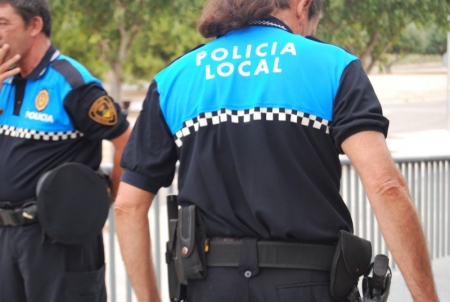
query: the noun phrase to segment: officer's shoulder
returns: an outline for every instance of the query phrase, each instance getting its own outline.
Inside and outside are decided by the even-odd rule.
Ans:
[[[71,86],[73,88],[75,88],[90,82],[99,82],[99,80],[94,77],[88,70],[86,67],[74,59],[70,57],[64,55],[60,55],[52,64],[52,68],[61,74],[65,79]]]
[[[198,45],[192,49],[188,51],[182,55],[173,60],[167,67],[171,66],[173,64],[178,61],[187,56],[193,52],[205,46],[205,44],[200,44]]]
[[[306,36],[305,38],[309,40],[320,44],[333,49],[338,49],[336,50],[342,51],[352,56],[356,56],[348,50],[342,47],[341,46],[326,42],[317,38],[314,36]]]
[[[316,38],[306,36],[304,39],[307,53],[310,58],[311,62],[316,62],[315,64],[321,65],[326,68],[332,68],[335,70],[343,71],[354,62],[358,62],[359,58],[350,52],[343,48],[339,46],[322,41]]]
[[[188,51],[182,55],[173,60],[165,69],[167,69],[174,65],[174,64],[188,56],[197,50],[205,46],[207,44],[200,44],[198,45],[192,49]]]

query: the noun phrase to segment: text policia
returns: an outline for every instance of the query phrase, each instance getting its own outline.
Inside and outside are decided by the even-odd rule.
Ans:
[[[224,48],[218,48],[209,53],[206,51],[199,51],[196,56],[196,66],[205,67],[206,80],[213,80],[216,76],[223,77],[227,77],[236,72],[245,77],[256,76],[260,74],[281,73],[280,62],[280,57],[287,54],[296,56],[297,52],[294,43],[289,42],[281,46],[276,42],[273,43],[263,43],[255,47],[252,44],[245,47],[235,46],[231,50]],[[268,60],[269,56],[272,60]]]

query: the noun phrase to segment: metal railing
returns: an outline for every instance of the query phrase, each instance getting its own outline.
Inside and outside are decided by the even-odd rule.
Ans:
[[[422,222],[430,253],[431,259],[436,259],[450,256],[450,205],[449,201],[450,175],[450,156],[437,157],[393,158],[407,182],[418,213]],[[383,239],[376,220],[370,206],[360,180],[355,170],[347,158],[341,159],[342,169],[341,193],[351,213],[354,223],[354,230],[355,234],[372,242],[373,250],[373,255],[382,253],[390,256],[392,270],[397,268]],[[176,193],[177,184],[175,180],[172,187],[160,191],[153,202],[149,215],[151,228],[152,246],[155,268],[157,275],[159,288],[164,301],[168,301],[167,294],[167,274],[164,255],[165,243],[167,239],[166,195]],[[136,301],[122,262],[120,255],[114,229],[114,219],[111,211],[107,224],[108,230],[105,234],[107,266],[108,273],[107,280],[108,293],[110,302],[129,302]]]

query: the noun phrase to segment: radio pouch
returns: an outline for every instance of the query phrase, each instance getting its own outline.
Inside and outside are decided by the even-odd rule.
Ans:
[[[354,287],[357,286],[359,278],[363,275],[370,266],[372,255],[372,247],[370,241],[360,238],[345,231],[341,230],[339,233],[339,239],[333,259],[331,271],[330,286],[330,293],[334,299],[341,300],[345,299],[351,292]]]
[[[195,205],[194,205],[180,207],[178,214],[178,220],[176,254],[175,264],[178,278],[181,283],[187,285],[189,279],[203,279],[206,275],[206,254],[205,250],[207,241],[206,233],[201,216]]]

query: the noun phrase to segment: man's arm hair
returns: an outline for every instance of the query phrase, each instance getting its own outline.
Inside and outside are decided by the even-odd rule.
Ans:
[[[394,162],[387,147],[383,134],[375,131],[366,131],[352,135],[342,143],[342,148],[349,158],[356,169],[360,177],[384,238],[388,247],[399,267],[412,296],[415,301],[439,301],[436,293],[425,236],[418,216],[412,202],[406,182]]]
[[[118,193],[114,206],[114,212],[116,224],[116,228],[121,252],[127,272],[132,284],[139,302],[161,302],[158,290],[152,257],[148,213],[151,205],[154,198],[154,194],[144,191],[121,181]]]

